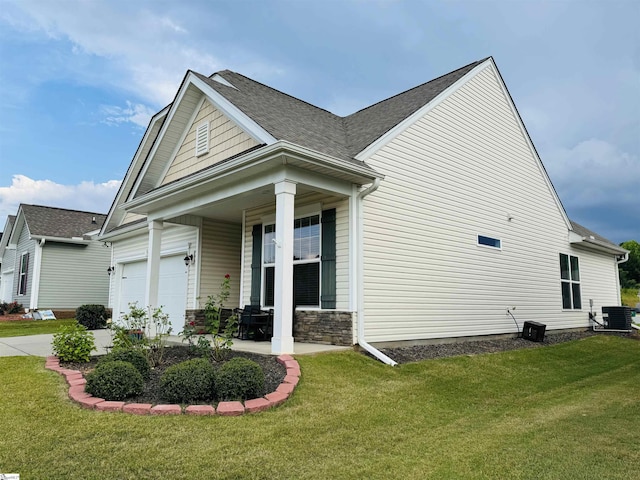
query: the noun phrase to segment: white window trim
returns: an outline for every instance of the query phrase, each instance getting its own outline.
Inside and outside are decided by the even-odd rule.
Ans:
[[[202,123],[196,128],[195,135],[195,156],[198,157],[207,154],[209,151],[210,135],[209,122],[207,121]],[[204,147],[200,148],[200,143],[204,140]]]
[[[501,251],[503,248],[503,242],[501,238],[486,235],[478,234],[476,236],[476,245],[479,247],[483,248],[487,248],[493,250]],[[480,241],[480,236],[494,240],[496,240],[500,243],[500,247],[497,247],[489,245],[481,244]]]
[[[23,267],[24,263],[23,260],[26,255],[30,255],[28,251],[21,253],[20,260],[20,264],[18,276],[18,291],[17,296],[25,296],[27,292],[28,288],[28,262],[27,265],[27,272],[23,272]],[[24,288],[24,292],[21,292],[22,280],[23,274],[26,278]]]
[[[319,256],[313,259],[293,260],[293,265],[313,263],[320,263],[319,274],[319,294],[317,306],[306,306],[296,307],[296,309],[314,309],[321,310],[321,299],[322,293],[321,289],[322,283],[322,268],[321,264],[322,254],[322,211],[315,209],[321,207],[320,203],[296,209],[294,220],[307,217],[315,216],[319,216]],[[262,216],[263,223],[262,224],[262,256],[263,260],[261,268],[261,286],[260,301],[262,307],[271,308],[275,306],[269,306],[265,304],[266,268],[271,267],[275,267],[275,263],[264,263],[264,246],[265,230],[267,226],[275,225],[275,215]],[[267,221],[272,218],[271,222]]]
[[[570,292],[571,308],[565,308],[563,305],[562,310],[568,312],[582,311],[582,295],[581,280],[573,280],[573,278],[567,279],[563,279],[560,273],[560,283],[561,295],[562,293],[562,284],[567,282],[570,286]],[[580,295],[580,301],[581,305],[580,308],[575,308],[573,304],[573,284],[577,284],[579,289]],[[567,256],[569,261],[569,276],[572,277],[571,262],[571,258],[574,257],[578,260],[578,273],[581,279],[582,277],[580,265],[580,257],[576,255],[572,255],[567,253],[559,252],[562,254]]]

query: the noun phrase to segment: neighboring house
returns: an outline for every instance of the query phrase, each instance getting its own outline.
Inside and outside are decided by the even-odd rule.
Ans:
[[[166,306],[176,332],[210,294],[215,294],[224,275],[230,273],[233,287],[229,307],[255,304],[274,309],[273,353],[293,352],[294,340],[361,345],[378,355],[368,343],[517,332],[509,308],[521,326],[526,319],[545,323],[548,329],[588,327],[588,306],[619,305],[618,262],[625,259],[627,251],[569,221],[492,58],[486,58],[345,117],[340,117],[226,69],[209,77],[188,71],[172,103],[153,117],[121,185],[99,238],[113,245],[110,303],[115,312],[124,312],[129,301]]]
[[[15,259],[15,246],[9,247],[8,244],[9,239],[16,217],[13,215],[9,215],[6,221],[2,237],[0,240],[0,302],[12,302],[13,282]]]
[[[112,252],[103,243],[91,238],[98,233],[107,215],[43,206],[20,204],[16,217],[9,217],[7,224],[13,221],[13,226],[7,226],[0,247],[4,247],[2,261],[2,300],[7,301],[16,301],[29,309],[73,310],[84,304],[107,304],[109,284],[107,270]]]

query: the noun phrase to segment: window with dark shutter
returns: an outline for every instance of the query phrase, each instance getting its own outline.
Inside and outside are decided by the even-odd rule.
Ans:
[[[250,305],[260,305],[261,280],[262,262],[262,225],[253,225],[252,236],[252,250],[251,273],[251,284]]]

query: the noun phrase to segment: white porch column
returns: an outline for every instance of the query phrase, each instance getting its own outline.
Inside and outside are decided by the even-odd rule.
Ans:
[[[152,309],[158,307],[159,278],[160,258],[163,223],[162,221],[151,221],[148,223],[149,235],[148,240],[147,269],[145,293],[145,305],[140,307],[145,308],[149,307]]]
[[[293,353],[294,342],[292,333],[293,327],[293,246],[294,224],[294,209],[296,186],[294,182],[285,180],[275,184],[276,206],[276,236],[274,306],[274,329],[271,347],[273,354]]]

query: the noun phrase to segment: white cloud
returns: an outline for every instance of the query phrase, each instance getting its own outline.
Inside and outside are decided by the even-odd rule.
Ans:
[[[16,215],[20,203],[34,204],[99,213],[107,213],[120,185],[120,180],[112,180],[97,184],[92,181],[84,181],[75,185],[62,185],[49,180],[35,180],[23,175],[14,175],[10,187],[0,187],[0,228],[4,227],[7,215]]]
[[[574,206],[583,208],[603,204],[637,207],[640,203],[640,189],[638,182],[640,175],[640,159],[628,153],[621,151],[615,146],[605,141],[598,139],[589,139],[578,144],[571,148],[559,148],[548,152],[542,157],[551,178],[563,202],[568,206]]]
[[[278,74],[280,70],[265,60],[243,51],[233,51],[218,44],[210,33],[221,20],[211,10],[207,11],[208,31],[193,31],[184,25],[180,18],[192,19],[193,11],[187,6],[180,7],[170,4],[95,0],[88,2],[75,0],[53,1],[21,0],[12,4],[12,14],[0,12],[0,19],[22,33],[45,36],[56,43],[62,54],[53,56],[60,59],[60,72],[73,71],[76,80],[101,87],[112,86],[132,93],[157,107],[162,107],[171,102],[187,68],[206,74],[229,67],[242,69],[248,73],[264,72],[268,75]],[[95,59],[107,59],[99,67],[93,68]],[[222,52],[215,55],[208,52]]]
[[[135,104],[129,101],[126,101],[126,107],[122,107],[107,105],[101,105],[101,113],[103,116],[102,122],[108,125],[115,126],[125,123],[132,123],[142,128],[146,128],[152,115],[156,113],[154,109],[142,104]]]

